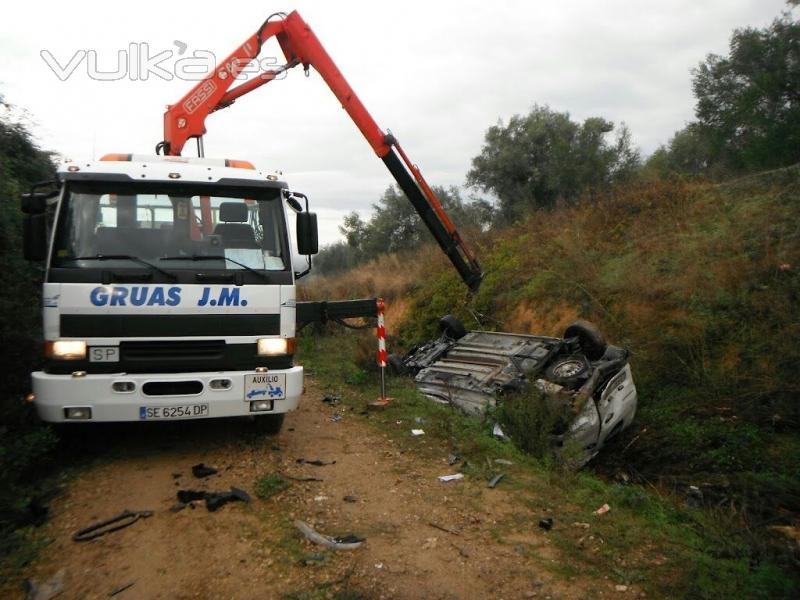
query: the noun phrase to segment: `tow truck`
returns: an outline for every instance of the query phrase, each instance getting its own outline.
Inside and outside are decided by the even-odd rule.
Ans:
[[[43,292],[44,367],[32,374],[34,403],[39,416],[47,422],[143,421],[251,416],[267,431],[278,432],[286,412],[296,408],[303,391],[303,368],[294,364],[296,332],[304,323],[376,315],[375,299],[297,303],[295,281],[311,271],[311,256],[318,252],[316,215],[309,211],[309,199],[274,174],[257,170],[247,161],[204,157],[205,118],[294,67],[315,68],[396,181],[468,287],[475,291],[483,277],[480,265],[459,234],[417,166],[412,163],[394,136],[379,127],[299,13],[273,14],[210,74],[167,110],[155,155],[107,154],[99,160],[66,162],[59,167],[57,181],[37,183],[22,199],[25,257],[45,264]],[[245,68],[257,60],[266,41],[276,37],[287,63],[250,79],[241,79]],[[186,142],[196,139],[198,157],[181,156]],[[287,224],[291,214],[296,216],[296,235]]]

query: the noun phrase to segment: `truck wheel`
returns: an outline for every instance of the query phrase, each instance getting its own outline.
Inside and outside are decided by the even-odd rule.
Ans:
[[[607,349],[607,343],[604,337],[597,327],[589,321],[583,320],[577,320],[565,329],[563,338],[567,339],[577,337],[581,348],[584,354],[592,361],[601,359]]]
[[[255,421],[254,426],[257,432],[268,435],[275,435],[279,433],[283,425],[285,417],[285,413],[275,414],[263,415],[254,417]]]
[[[467,332],[462,322],[456,317],[452,315],[446,315],[439,320],[439,325],[442,332],[453,340],[458,340],[465,336]]]

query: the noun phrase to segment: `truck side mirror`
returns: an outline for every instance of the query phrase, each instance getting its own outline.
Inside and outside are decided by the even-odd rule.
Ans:
[[[47,221],[46,214],[42,213],[36,214],[25,214],[23,218],[23,253],[26,260],[31,261],[42,261],[46,259],[47,251]]]
[[[302,212],[297,214],[296,223],[298,252],[302,255],[313,255],[318,253],[318,237],[317,214],[309,212]]]

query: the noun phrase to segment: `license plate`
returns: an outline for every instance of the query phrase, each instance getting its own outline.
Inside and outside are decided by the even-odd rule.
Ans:
[[[139,410],[140,420],[161,420],[180,419],[204,417],[209,415],[209,404],[190,404],[188,405],[182,405],[155,407],[141,406]]]
[[[108,347],[89,347],[89,362],[119,362],[119,347],[115,346]]]
[[[255,373],[245,375],[245,388],[244,393],[246,401],[282,399],[286,397],[286,373],[275,374],[269,373]]]

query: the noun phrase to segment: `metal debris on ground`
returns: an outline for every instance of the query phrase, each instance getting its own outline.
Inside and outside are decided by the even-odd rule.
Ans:
[[[553,528],[554,521],[552,517],[547,517],[539,521],[538,526],[545,531],[549,531]]]
[[[461,472],[456,474],[439,476],[438,479],[443,482],[449,482],[454,481],[461,480],[465,477],[464,476]]]
[[[153,516],[153,511],[130,511],[126,509],[117,516],[95,523],[75,533],[72,539],[75,541],[88,541],[115,531],[122,529],[131,525],[142,518],[147,518]]]
[[[341,537],[332,537],[319,533],[306,523],[297,519],[294,523],[295,527],[311,542],[330,548],[338,550],[344,550],[355,549],[363,545],[364,539],[351,534]]]
[[[503,441],[510,441],[509,437],[505,435],[499,424],[495,423],[493,427],[492,434]]]
[[[342,420],[342,415],[338,414],[334,415],[329,419],[333,422],[338,422]]]
[[[281,475],[287,479],[302,482],[322,482],[324,479],[312,476],[295,476],[284,474]]]
[[[64,590],[64,579],[66,570],[62,568],[53,575],[49,580],[42,582],[38,582],[32,579],[27,579],[24,584],[26,593],[25,600],[50,600],[61,594]]]
[[[492,489],[496,487],[501,480],[505,477],[505,473],[500,473],[492,477],[488,483],[488,487]]]
[[[434,528],[453,535],[460,535],[460,533],[454,529],[446,527],[434,522],[430,521],[429,520],[428,525]]]
[[[130,582],[116,588],[109,593],[107,597],[112,597],[117,595],[134,586],[136,582]]]
[[[594,514],[599,515],[605,514],[606,513],[610,511],[610,507],[608,504],[604,504],[596,510],[595,509]]]
[[[412,436],[416,437],[424,435],[425,433],[423,429],[411,429],[411,432]]]
[[[202,490],[179,490],[177,494],[178,502],[188,506],[192,501],[204,500],[208,511],[213,512],[228,502],[239,501],[248,503],[251,502],[251,497],[246,491],[232,486],[228,492],[210,492]]]
[[[328,559],[327,555],[320,553],[311,553],[304,556],[300,561],[302,565],[309,566],[318,565],[324,563]]]
[[[315,466],[326,466],[336,464],[336,460],[326,462],[320,459],[316,459],[310,460],[303,458],[299,458],[295,460],[297,464],[307,464]]]
[[[215,474],[219,471],[212,467],[207,466],[202,463],[192,466],[191,470],[194,477],[199,478],[204,478]]]

